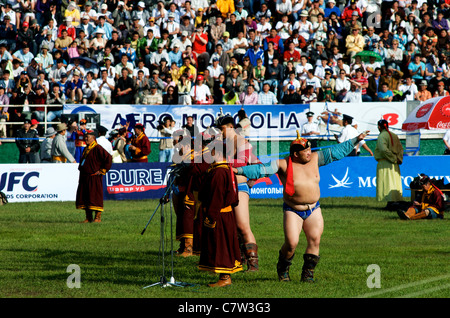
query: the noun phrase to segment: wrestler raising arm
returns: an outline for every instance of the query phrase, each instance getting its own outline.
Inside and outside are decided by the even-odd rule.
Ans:
[[[283,185],[283,221],[285,241],[279,253],[277,268],[279,279],[283,281],[290,281],[289,268],[292,262],[302,228],[305,233],[307,243],[301,277],[301,281],[313,281],[314,269],[319,260],[319,248],[320,240],[323,230],[323,220],[319,203],[320,193],[319,181],[320,181],[319,167],[341,159],[348,155],[357,144],[367,136],[368,130],[358,136],[343,143],[311,153],[310,141],[299,137],[291,143],[289,157],[272,161],[265,164],[252,165],[234,168],[236,174],[245,176],[251,179],[257,179],[277,173]]]

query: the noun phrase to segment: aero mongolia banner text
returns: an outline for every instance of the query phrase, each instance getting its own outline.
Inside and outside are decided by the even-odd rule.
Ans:
[[[137,122],[145,124],[147,137],[154,138],[159,136],[156,128],[161,120],[169,114],[176,122],[176,127],[179,128],[185,124],[188,116],[193,116],[196,125],[201,132],[213,124],[215,120],[221,113],[228,114],[235,117],[236,123],[238,122],[237,113],[243,107],[239,105],[123,105],[89,105],[72,104],[68,105],[64,105],[64,114],[74,114],[93,113],[101,115],[101,124],[109,129],[113,129],[117,128],[126,121],[133,122]],[[251,136],[268,137],[296,137],[296,130],[300,130],[302,125],[307,122],[306,113],[309,109],[309,105],[292,104],[294,105],[243,105],[246,113],[251,122],[252,127]]]

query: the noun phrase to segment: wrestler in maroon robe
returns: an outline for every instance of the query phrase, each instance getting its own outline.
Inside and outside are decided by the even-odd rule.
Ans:
[[[202,162],[196,163],[195,162],[191,164],[190,175],[190,181],[186,193],[185,203],[188,211],[185,211],[184,220],[187,231],[192,231],[193,235],[193,254],[199,255],[201,251],[201,236],[203,224],[203,216],[201,202],[199,198],[199,192],[210,167],[209,163],[204,160]],[[203,154],[209,150],[205,147]]]
[[[234,208],[238,203],[238,198],[237,183],[235,175],[226,161],[212,163],[210,168],[202,186],[199,196],[202,205],[204,216],[203,222],[200,260],[198,266],[200,270],[209,271],[222,274],[231,274],[242,270],[241,257],[239,246],[236,222]]]
[[[111,168],[112,162],[112,156],[94,140],[90,145],[86,147],[81,158],[78,169],[80,171],[79,180],[76,197],[76,208],[79,209],[89,210],[99,212],[103,212],[103,191],[102,176]]]
[[[142,132],[132,140],[132,145],[136,147],[136,150],[132,151],[132,162],[148,162],[148,157],[147,157],[151,152],[151,148],[150,143],[148,137],[144,134],[146,133]]]

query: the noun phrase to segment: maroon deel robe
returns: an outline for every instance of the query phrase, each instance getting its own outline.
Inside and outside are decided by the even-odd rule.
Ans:
[[[101,212],[103,211],[103,190],[102,177],[111,168],[112,162],[112,156],[101,146],[94,142],[85,149],[79,164],[78,170],[80,171],[79,180],[76,197],[76,209],[88,209]],[[93,175],[99,170],[102,174],[98,175]]]
[[[219,162],[211,165],[199,195],[199,199],[202,203],[203,211],[204,215],[201,239],[201,249],[199,265],[200,270],[231,274],[242,270],[241,255],[239,246],[237,229],[234,208],[238,203],[237,180],[229,166],[226,162]]]

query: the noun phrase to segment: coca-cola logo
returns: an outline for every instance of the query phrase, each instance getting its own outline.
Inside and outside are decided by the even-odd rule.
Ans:
[[[420,107],[416,114],[416,118],[420,118],[426,115],[430,110],[433,107],[434,103],[428,103]]]
[[[437,123],[436,126],[437,129],[450,129],[450,122],[445,122],[441,121]]]
[[[444,103],[441,107],[440,110],[442,115],[448,117],[450,117],[450,102],[446,102],[448,103]]]

